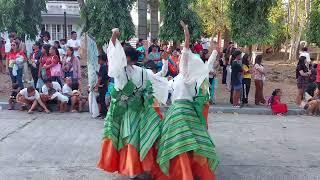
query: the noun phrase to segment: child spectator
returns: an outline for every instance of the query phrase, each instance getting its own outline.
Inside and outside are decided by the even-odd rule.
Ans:
[[[108,88],[108,84],[109,80],[107,64],[106,65],[107,59],[107,55],[105,54],[103,54],[98,56],[98,63],[100,64],[100,68],[98,74],[97,72],[98,78],[98,80],[94,88],[96,92],[99,92],[98,101],[101,117],[105,117],[107,114],[107,109],[105,100],[105,96],[107,92]]]
[[[49,113],[50,112],[42,101],[39,93],[34,87],[30,86],[30,87],[22,89],[17,95],[17,102],[21,104],[21,110],[24,110],[28,108],[28,106],[32,106],[31,107],[28,111],[28,113],[33,113],[35,108],[40,104],[40,105],[45,111],[45,112]]]
[[[243,75],[243,71],[241,63],[241,51],[237,50],[232,55],[234,60],[232,63],[232,68],[231,66],[232,71],[231,76],[231,94],[232,102],[233,106],[239,108],[240,106],[240,102],[242,86]]]
[[[11,94],[8,101],[9,105],[8,110],[14,110],[14,105],[16,102],[16,97],[19,92],[19,84],[15,83],[13,84],[12,85],[12,89]]]
[[[282,93],[281,89],[275,89],[272,94],[272,95],[270,99],[269,106],[270,104],[273,113],[277,115],[284,115],[288,112],[288,108],[286,104],[282,103],[281,104],[281,99]]]
[[[60,84],[57,82],[51,82],[53,81],[49,78],[44,81],[44,84],[42,88],[42,93],[43,93],[41,97],[42,101],[47,102],[54,102],[57,100],[59,107],[60,112],[64,112],[65,104],[66,103],[68,103],[68,99],[69,100],[67,96],[65,96],[61,93],[62,91]]]

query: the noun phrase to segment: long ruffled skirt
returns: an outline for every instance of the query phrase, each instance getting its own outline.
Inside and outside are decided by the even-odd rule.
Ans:
[[[130,108],[122,115],[115,115],[114,110],[117,110],[115,104],[111,103],[109,111],[104,123],[104,137],[101,150],[100,158],[97,167],[111,173],[116,172],[124,176],[134,177],[145,172],[149,172],[153,175],[159,172],[159,168],[156,162],[156,154],[155,143],[160,134],[160,117],[157,113],[154,108],[150,107],[137,112],[130,109]]]
[[[159,148],[157,157],[157,161],[163,173],[163,174],[155,179],[160,180],[173,180],[177,179],[182,180],[191,180],[195,179],[208,180],[216,179],[214,172],[219,162],[215,150],[215,146],[207,130],[206,124],[201,122],[191,101],[175,101],[166,114],[167,115],[162,126],[161,135],[159,143]]]

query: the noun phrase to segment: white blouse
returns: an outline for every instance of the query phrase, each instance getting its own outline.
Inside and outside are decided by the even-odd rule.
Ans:
[[[123,89],[126,84],[130,80],[139,88],[145,88],[146,84],[148,80],[152,83],[154,93],[154,97],[159,101],[163,103],[167,103],[168,93],[168,80],[161,76],[168,70],[165,70],[166,65],[163,70],[158,74],[154,74],[151,70],[142,68],[138,66],[132,65],[134,66],[127,65],[126,57],[123,48],[117,39],[115,47],[112,42],[109,43],[108,52],[108,64],[109,68],[108,75],[114,79],[114,87],[119,90]]]
[[[173,79],[171,84],[172,98],[173,101],[178,100],[187,100],[192,101],[194,96],[196,96],[199,91],[199,89],[204,80],[209,77],[209,73],[212,67],[216,60],[217,56],[217,51],[213,51],[208,61],[204,63],[201,58],[192,53],[189,49],[184,48],[182,52],[180,63],[180,73]]]

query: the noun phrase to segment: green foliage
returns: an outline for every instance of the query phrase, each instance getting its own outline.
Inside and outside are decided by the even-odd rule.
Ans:
[[[320,45],[320,0],[313,0],[312,3],[311,7],[312,7],[310,15],[310,21],[309,28],[307,32],[307,37],[309,42],[310,41],[312,43],[316,43],[319,47]]]
[[[270,22],[268,21],[268,17],[271,9],[277,0],[230,0],[229,9],[229,16],[231,24],[231,31],[233,40],[241,45],[265,44],[268,40],[271,30]]]
[[[24,36],[25,35],[31,39],[35,39],[40,29],[42,22],[41,12],[46,10],[46,0],[0,0],[0,10],[1,14],[0,21],[0,31],[17,31],[18,35]]]
[[[161,15],[163,18],[163,24],[160,28],[160,38],[164,40],[172,40],[178,42],[182,42],[184,39],[184,35],[182,27],[180,25],[180,20],[183,20],[189,27],[191,39],[194,40],[200,38],[202,31],[201,21],[198,15],[191,8],[194,2],[194,0],[162,0],[161,9]]]
[[[198,14],[202,21],[204,32],[207,36],[210,36],[215,33],[219,32],[223,32],[227,26],[228,27],[229,22],[229,18],[225,15],[228,9],[228,4],[229,0],[197,0],[194,7],[195,10]]]
[[[287,37],[289,40],[289,33],[288,24],[286,23],[287,13],[286,7],[283,5],[283,1],[281,0],[277,0],[276,4],[272,7],[268,18],[269,21],[271,26],[271,31],[270,36],[266,43],[272,45],[277,49],[279,49],[281,48],[281,44],[285,43]]]
[[[83,31],[88,33],[95,37],[98,46],[102,46],[110,40],[112,34],[111,30],[116,27],[118,27],[121,33],[120,38],[122,40],[126,40],[132,37],[135,33],[135,28],[131,18],[130,11],[135,0],[123,0],[119,1],[113,0],[87,0],[85,4],[81,10],[81,17],[85,22],[85,26]]]

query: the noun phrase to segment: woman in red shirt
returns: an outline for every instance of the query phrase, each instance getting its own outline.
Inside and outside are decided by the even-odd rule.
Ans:
[[[19,50],[18,45],[18,44],[14,42],[12,43],[11,44],[11,48],[10,52],[6,55],[6,65],[8,68],[12,83],[18,83],[20,89],[23,89],[24,87],[22,80],[24,63],[25,63],[26,59],[27,59],[25,54],[24,52]]]
[[[47,68],[47,70],[44,66],[47,64],[48,64],[52,63],[49,61],[51,61],[49,55],[50,45],[43,45],[42,50],[41,48],[42,55],[40,59],[39,74],[39,79],[43,80],[49,78],[51,78],[51,75],[50,68]],[[40,86],[39,88],[41,88]]]
[[[50,50],[49,51],[49,56],[48,60],[43,67],[46,69],[50,69],[50,73],[52,81],[57,81],[61,86],[63,85],[61,81],[62,71],[60,57],[58,49],[54,46],[51,46]]]

